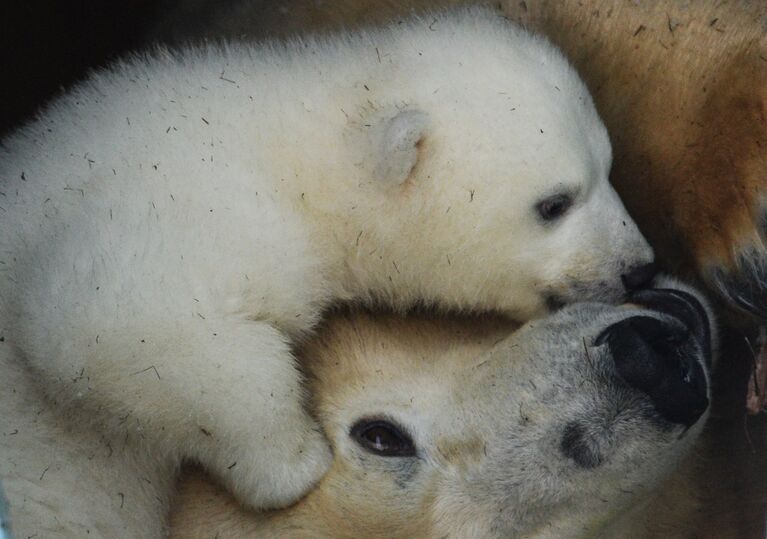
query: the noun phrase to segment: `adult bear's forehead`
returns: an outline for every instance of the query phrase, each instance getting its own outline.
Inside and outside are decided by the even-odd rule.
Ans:
[[[458,316],[441,316],[429,313],[403,315],[388,313],[372,313],[361,311],[343,310],[331,314],[311,339],[302,346],[298,353],[300,363],[314,383],[322,384],[324,393],[336,386],[342,386],[364,380],[373,375],[379,380],[396,378],[412,372],[462,368],[511,334],[519,325],[500,317],[485,315],[480,317]]]
[[[553,356],[565,360],[569,352],[591,346],[601,328],[630,315],[636,308],[632,306],[614,306],[597,303],[581,303],[566,307],[552,316],[530,322],[522,327],[499,316],[441,316],[430,312],[404,315],[392,313],[372,313],[361,310],[339,310],[331,313],[312,338],[303,344],[297,354],[302,367],[309,377],[315,393],[337,396],[349,388],[355,388],[369,380],[375,380],[377,384],[405,377],[443,375],[463,370],[484,359],[488,352],[505,353],[504,346],[497,346],[507,338],[516,351],[515,357],[526,354]]]

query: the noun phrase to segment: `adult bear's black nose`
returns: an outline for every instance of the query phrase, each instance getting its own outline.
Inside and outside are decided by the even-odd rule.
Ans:
[[[648,395],[657,411],[666,421],[691,426],[698,420],[708,407],[707,382],[700,360],[705,352],[685,324],[673,319],[660,319],[643,315],[638,315],[623,320],[605,329],[596,340],[595,345],[607,344],[619,375],[628,385]]]
[[[712,344],[711,323],[704,307],[691,293],[677,289],[646,288],[632,293],[629,298],[631,302],[648,308],[668,314],[681,321],[692,334],[701,348],[705,365],[710,368],[712,364]]]
[[[653,262],[632,267],[629,271],[621,275],[621,279],[625,288],[629,291],[640,289],[649,285],[658,272],[657,265]]]

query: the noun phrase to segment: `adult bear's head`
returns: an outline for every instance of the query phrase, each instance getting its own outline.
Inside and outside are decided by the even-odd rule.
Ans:
[[[713,349],[710,312],[696,293],[669,283],[667,288],[637,292],[634,303],[620,306],[596,303],[573,304],[544,319],[528,323],[516,331],[507,323],[350,315],[333,318],[303,354],[313,397],[312,406],[334,448],[334,464],[319,486],[293,508],[249,516],[217,495],[209,497],[195,487],[186,490],[175,523],[188,536],[221,536],[315,537],[594,537],[667,477],[700,433],[708,405],[708,373]]]

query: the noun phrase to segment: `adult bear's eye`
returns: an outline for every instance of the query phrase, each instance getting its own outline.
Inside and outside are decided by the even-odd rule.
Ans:
[[[537,210],[542,219],[548,222],[553,221],[563,216],[569,209],[572,205],[572,196],[565,194],[556,194],[538,203]]]
[[[363,420],[358,421],[351,429],[350,436],[361,446],[368,451],[379,456],[392,457],[404,457],[415,456],[416,450],[411,438],[401,427],[384,420]]]

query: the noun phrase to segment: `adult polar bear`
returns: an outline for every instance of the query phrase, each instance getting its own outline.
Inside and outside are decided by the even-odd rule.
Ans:
[[[44,392],[64,414],[87,418],[107,439],[138,437],[159,462],[176,464],[183,459],[199,460],[246,504],[259,507],[285,505],[304,493],[326,469],[331,457],[326,442],[302,407],[300,382],[288,344],[312,329],[323,309],[334,300],[382,301],[400,310],[420,302],[451,309],[499,310],[523,320],[577,298],[619,299],[627,286],[645,281],[652,253],[607,181],[611,157],[607,134],[580,79],[554,48],[485,10],[466,10],[365,34],[297,43],[282,51],[269,46],[190,49],[180,54],[134,59],[97,75],[49,107],[40,118],[5,141],[0,167],[2,179],[0,319],[6,348],[35,373]],[[28,503],[23,516],[13,508],[40,470],[0,463],[17,526],[39,521],[47,505]],[[26,458],[17,438],[4,436],[2,450]],[[6,414],[2,431],[19,429]]]
[[[257,514],[244,512],[225,493],[205,482],[186,480],[172,520],[171,537],[184,538],[412,538],[500,538],[647,537],[664,529],[657,507],[658,491],[672,490],[686,479],[675,468],[702,429],[707,389],[705,370],[711,360],[709,321],[701,304],[680,289],[643,291],[635,298],[654,309],[588,303],[572,305],[543,320],[532,322],[509,336],[509,326],[486,321],[403,319],[357,315],[335,317],[302,354],[309,370],[314,407],[334,447],[334,465],[316,489],[289,509]],[[688,538],[691,533],[676,521],[673,530]],[[678,537],[668,530],[657,537]]]

